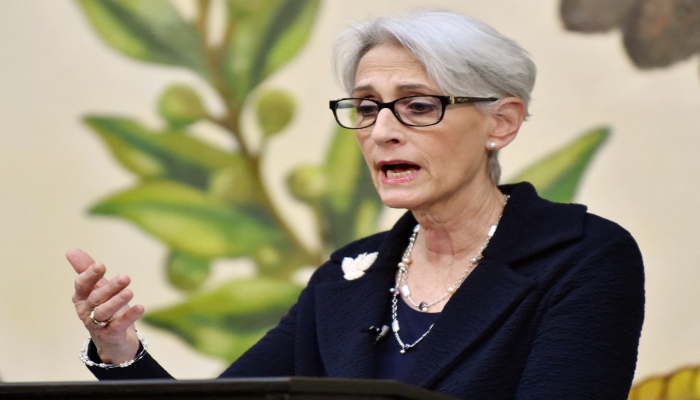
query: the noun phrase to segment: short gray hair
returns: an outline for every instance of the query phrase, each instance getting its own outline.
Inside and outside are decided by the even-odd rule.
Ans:
[[[504,36],[488,25],[469,16],[446,11],[428,10],[399,16],[378,18],[359,24],[341,33],[334,43],[333,52],[333,66],[336,78],[347,93],[351,93],[355,84],[355,76],[360,59],[373,47],[384,44],[397,43],[416,57],[425,67],[428,74],[448,96],[498,97],[513,96],[523,101],[527,116],[532,91],[536,76],[536,68],[526,51],[514,41]],[[491,151],[488,158],[487,169],[490,178],[495,185],[499,182],[501,173],[497,151]],[[487,112],[493,103],[476,103],[480,110]]]

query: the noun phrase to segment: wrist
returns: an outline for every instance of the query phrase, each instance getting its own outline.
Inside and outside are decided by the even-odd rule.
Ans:
[[[105,369],[118,368],[123,368],[128,367],[144,357],[147,353],[148,346],[146,337],[140,333],[136,332],[139,342],[139,346],[135,352],[131,352],[128,354],[136,354],[132,358],[122,362],[117,363],[109,362],[119,358],[101,358],[95,345],[91,338],[89,338],[85,341],[79,354],[79,359],[89,367],[96,367]]]

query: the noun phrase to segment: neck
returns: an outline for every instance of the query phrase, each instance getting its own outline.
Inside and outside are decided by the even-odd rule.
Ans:
[[[493,229],[498,223],[507,199],[495,188],[497,192],[494,199],[482,204],[467,222],[461,221],[450,221],[443,223],[416,227],[402,258],[396,278],[396,284],[394,288],[394,307],[400,288],[402,297],[415,308],[425,312],[439,312],[444,307],[444,303],[460,286],[478,264],[486,247],[494,233]],[[435,300],[415,301],[413,295],[418,295],[418,298]]]
[[[460,209],[452,213],[446,213],[443,209],[436,212],[424,211],[414,212],[414,216],[421,226],[421,232],[417,239],[415,249],[416,257],[424,257],[427,262],[434,265],[439,265],[447,262],[451,264],[454,260],[473,256],[487,237],[488,230],[492,225],[496,224],[503,210],[505,201],[503,195],[496,186],[491,185],[469,198]]]

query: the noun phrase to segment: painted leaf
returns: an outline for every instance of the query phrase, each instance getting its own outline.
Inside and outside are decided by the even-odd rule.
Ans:
[[[201,352],[231,362],[246,350],[271,328],[276,325],[299,295],[301,288],[286,281],[257,278],[258,279],[233,280],[210,292],[192,295],[182,303],[146,314],[143,320],[152,325],[173,332]]]
[[[213,184],[213,179],[227,171],[231,185],[227,186],[227,190],[241,192],[241,196],[228,196],[233,199],[252,201],[260,197],[260,188],[248,164],[239,153],[228,153],[190,136],[177,133],[160,133],[150,130],[133,120],[115,117],[89,116],[84,120],[105,142],[117,160],[126,168],[140,177],[145,179],[164,178],[188,184],[200,189],[205,189]]]
[[[168,0],[99,0],[77,0],[93,28],[108,44],[127,56],[146,62],[186,67],[206,77],[205,56],[196,31],[193,25],[185,21]]]
[[[609,128],[600,128],[588,132],[564,147],[558,150],[531,166],[511,180],[513,182],[528,181],[536,187],[540,196],[555,202],[571,202],[584,172],[597,151],[609,136]]]
[[[327,220],[324,225],[329,226],[326,241],[330,248],[337,248],[355,239],[375,232],[378,216],[384,207],[377,193],[363,157],[353,133],[343,128],[337,127],[325,163],[326,175],[333,178],[327,180],[326,196],[322,204],[323,214]]]
[[[685,367],[677,370],[666,376],[658,376],[647,378],[633,386],[628,396],[628,400],[687,400],[700,399],[700,372],[698,366],[694,367]]]
[[[319,7],[319,0],[228,0],[229,23],[231,27],[223,59],[226,80],[238,99],[244,99],[252,89],[268,76],[292,59],[307,41]]]
[[[251,72],[251,82],[257,84],[289,61],[298,53],[309,38],[319,8],[320,0],[285,0],[280,6],[268,26],[258,51],[256,61]]]
[[[696,381],[698,377],[697,371],[693,368],[687,368],[675,372],[667,381],[666,392],[666,400],[672,400],[691,399],[700,397],[700,393],[697,392],[700,388],[696,387]]]
[[[254,208],[235,208],[221,203],[209,197],[203,192],[182,184],[169,181],[151,181],[115,195],[97,204],[89,211],[93,214],[115,216],[125,218],[164,242],[173,250],[204,258],[233,257],[254,254],[262,245],[286,245],[284,238],[273,222],[268,220],[261,210]]]

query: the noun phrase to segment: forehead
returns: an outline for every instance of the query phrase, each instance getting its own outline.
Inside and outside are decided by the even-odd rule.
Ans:
[[[353,93],[367,91],[381,91],[390,89],[397,90],[409,90],[418,89],[437,90],[437,85],[429,76],[423,64],[408,51],[399,45],[393,44],[383,44],[372,48],[360,59],[356,73]]]

